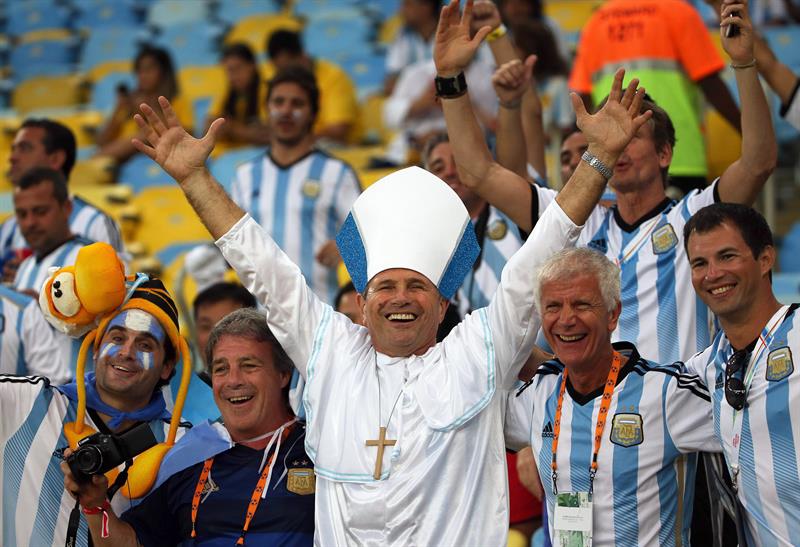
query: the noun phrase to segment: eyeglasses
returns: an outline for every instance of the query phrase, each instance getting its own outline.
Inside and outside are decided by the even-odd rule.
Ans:
[[[747,394],[744,379],[744,375],[749,355],[748,350],[738,350],[733,353],[726,363],[725,372],[725,382],[724,387],[726,400],[731,407],[738,411],[743,409],[746,403]]]

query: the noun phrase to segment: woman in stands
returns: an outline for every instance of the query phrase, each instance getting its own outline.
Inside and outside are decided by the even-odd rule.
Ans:
[[[131,138],[138,135],[139,130],[132,118],[141,103],[146,103],[159,113],[157,98],[162,95],[169,99],[182,125],[190,130],[192,129],[192,115],[191,106],[178,95],[178,87],[173,63],[167,51],[163,49],[145,45],[134,58],[134,70],[137,80],[137,88],[131,92],[123,85],[118,90],[117,104],[110,118],[97,138],[98,150],[97,154],[111,157],[119,164],[130,158],[136,151],[131,142]]]
[[[221,139],[217,146],[227,149],[239,146],[261,146],[269,144],[269,132],[265,122],[266,88],[262,84],[255,55],[247,45],[242,43],[234,43],[224,48],[221,60],[228,82],[228,92],[217,100],[210,110],[206,125],[206,130],[214,119],[224,117],[226,121],[219,134]]]

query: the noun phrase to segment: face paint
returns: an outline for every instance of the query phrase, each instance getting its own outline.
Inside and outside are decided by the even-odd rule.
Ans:
[[[293,109],[289,112],[293,121],[297,122],[302,120],[304,115],[302,110],[298,109]],[[283,116],[280,110],[276,109],[271,109],[269,114],[271,118],[278,120]]]
[[[155,339],[159,344],[163,344],[166,338],[166,333],[157,320],[150,314],[137,309],[131,309],[123,312],[114,317],[110,323],[108,328],[119,327],[138,333],[147,333]],[[133,357],[140,365],[142,369],[149,370],[153,365],[153,357],[152,352],[142,351],[137,348]],[[105,356],[114,357],[118,354],[122,346],[111,342],[104,345],[100,354],[100,358]]]

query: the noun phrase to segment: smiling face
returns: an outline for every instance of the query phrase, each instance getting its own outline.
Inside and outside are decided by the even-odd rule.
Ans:
[[[610,336],[617,324],[621,308],[619,304],[609,312],[603,299],[597,279],[594,275],[585,274],[569,279],[544,282],[541,287],[540,305],[543,332],[558,359],[569,367],[585,369],[594,365],[599,356],[604,356],[611,352]]]
[[[72,211],[72,202],[68,199],[63,203],[59,203],[55,195],[54,185],[52,181],[44,180],[27,188],[15,187],[13,197],[16,220],[27,243],[34,251],[39,256],[45,255],[60,245],[70,237],[69,217]]]
[[[246,337],[231,335],[222,335],[214,347],[210,371],[215,402],[221,413],[224,422],[233,440],[239,442],[256,437],[275,429],[288,420],[289,415],[284,398],[283,391],[290,381],[290,373],[279,371],[274,364],[273,347],[267,342],[259,342]]]
[[[95,357],[96,387],[102,399],[108,404],[122,410],[129,410],[143,407],[149,402],[156,385],[161,380],[168,380],[175,363],[165,362],[165,352],[166,334],[156,319],[148,313],[137,309],[130,309],[120,313],[111,321],[101,341],[99,350]]]
[[[561,147],[560,156],[561,175],[562,183],[566,184],[576,169],[581,160],[582,155],[588,148],[588,142],[584,134],[580,131],[575,131],[564,139]]]
[[[422,274],[409,269],[394,268],[382,272],[374,276],[368,284],[366,298],[358,295],[359,305],[362,309],[366,324],[376,350],[390,356],[400,356],[421,355],[435,344],[438,327],[443,319],[448,303],[440,294],[437,288]]]
[[[721,320],[738,317],[746,317],[766,291],[771,292],[769,273],[775,262],[775,247],[767,246],[758,257],[754,257],[750,248],[743,239],[739,230],[726,221],[717,227],[704,233],[692,232],[688,237],[687,254],[691,266],[693,287],[702,300]]]

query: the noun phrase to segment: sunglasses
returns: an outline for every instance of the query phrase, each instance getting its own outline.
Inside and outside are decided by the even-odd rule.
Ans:
[[[744,379],[745,370],[748,362],[749,352],[746,350],[739,350],[734,352],[726,362],[725,373],[725,382],[724,387],[726,400],[731,407],[738,411],[743,409],[746,403],[747,394]]]

